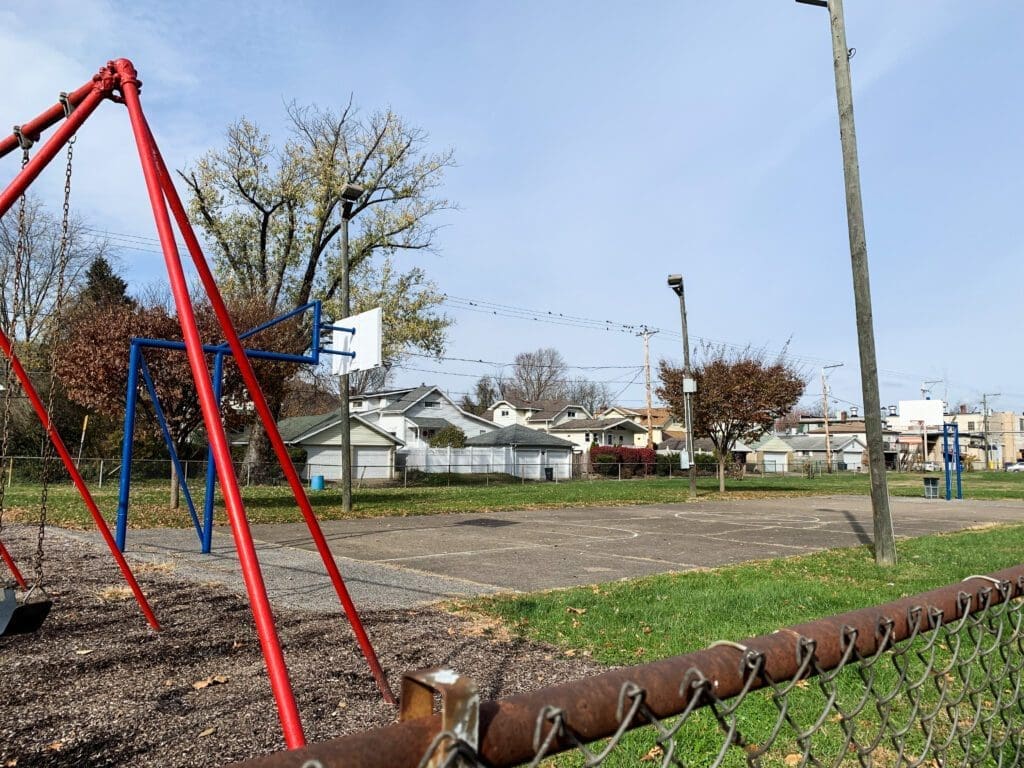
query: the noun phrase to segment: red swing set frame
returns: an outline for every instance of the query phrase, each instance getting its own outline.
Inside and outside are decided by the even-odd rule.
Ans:
[[[20,127],[23,136],[37,142],[42,132],[60,122],[53,134],[0,195],[0,216],[5,215],[58,152],[63,148],[102,101],[109,100],[126,105],[139,156],[188,357],[214,459],[232,533],[287,747],[291,750],[305,745],[305,738],[228,445],[203,348],[171,220],[172,216],[196,269],[276,455],[373,676],[386,702],[395,704],[394,697],[290,457],[226,307],[143,112],[140,100],[141,83],[132,62],[124,58],[108,62],[89,82],[67,96],[70,112],[60,102]],[[80,494],[152,629],[160,627],[126,560],[116,546],[113,536],[14,350],[9,338],[0,328],[0,346]],[[0,140],[0,158],[21,147],[17,134]],[[21,585],[25,583],[9,553],[0,542],[0,556]]]

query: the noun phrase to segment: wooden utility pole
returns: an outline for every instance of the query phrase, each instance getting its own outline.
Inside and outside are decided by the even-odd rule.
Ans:
[[[846,192],[846,202],[860,364],[870,471],[875,559],[879,566],[895,566],[896,553],[886,476],[876,353],[875,348],[867,255],[849,61],[850,55],[846,40],[843,0],[808,0],[806,4],[826,6],[829,12],[833,51],[833,59]]]
[[[649,343],[650,336],[654,335],[658,331],[653,331],[645,326],[638,335],[642,337],[644,349],[644,362],[646,397],[647,444],[647,448],[653,448],[652,405],[651,373],[650,368]]]

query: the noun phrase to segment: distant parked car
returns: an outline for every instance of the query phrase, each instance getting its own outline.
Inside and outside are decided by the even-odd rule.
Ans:
[[[938,470],[938,465],[934,462],[928,461],[930,462],[924,462],[922,466],[923,471],[928,472],[933,472]]]
[[[1010,464],[1005,467],[1005,471],[1010,472],[1024,472],[1024,461],[1017,461],[1016,463]]]

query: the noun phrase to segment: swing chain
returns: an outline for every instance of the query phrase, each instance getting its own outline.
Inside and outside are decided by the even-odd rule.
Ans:
[[[16,329],[20,307],[22,275],[22,268],[27,240],[27,226],[26,197],[24,193],[20,196],[17,220],[17,237],[13,265],[12,294],[10,319],[10,327],[3,329],[11,338],[12,344],[16,336]],[[13,370],[12,361],[4,357],[4,393],[2,430],[0,430],[0,455],[4,463],[9,464],[12,460],[8,455],[12,404]],[[35,142],[23,133],[20,126],[13,126],[13,132],[23,152],[21,164],[23,170],[30,160],[30,150]],[[6,478],[0,478],[0,531],[3,531],[3,517],[7,484]]]
[[[69,240],[70,198],[73,167],[73,148],[78,135],[74,135],[67,141],[67,153],[61,227],[61,236],[58,255],[58,279],[53,314],[54,327],[61,329],[61,318],[66,288],[66,274],[70,256]],[[47,434],[43,444],[42,484],[36,552],[34,560],[35,580],[36,585],[41,585],[43,577],[44,547],[50,474],[50,467],[54,454],[51,437]],[[47,407],[47,419],[51,420],[57,385],[56,376],[58,338],[50,346],[50,371]],[[66,97],[63,93],[61,101],[64,107],[66,117],[70,116],[71,108]],[[54,429],[51,421],[50,430]]]

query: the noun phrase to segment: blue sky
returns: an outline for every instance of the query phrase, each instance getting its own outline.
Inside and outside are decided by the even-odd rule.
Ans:
[[[225,126],[244,114],[283,140],[285,101],[338,106],[352,94],[365,111],[388,105],[429,132],[434,147],[454,147],[457,161],[443,190],[461,209],[444,215],[437,253],[400,256],[402,264],[422,266],[452,296],[527,309],[664,329],[652,339],[652,357],[680,358],[678,303],[664,283],[669,272],[685,274],[691,337],[789,350],[813,377],[806,399],[818,398],[817,366],[843,362],[830,376],[838,406],[861,403],[840,152],[826,11],[788,1],[622,2],[131,3],[79,0],[0,8],[0,63],[6,73],[4,107],[7,123],[21,122],[52,103],[58,91],[78,87],[108,58],[131,57],[140,71],[145,108],[168,162],[179,169],[222,141]],[[939,379],[933,395],[975,404],[986,391],[997,409],[1024,410],[1018,331],[1024,270],[1018,227],[1024,160],[1018,43],[1024,32],[1024,6],[1014,0],[984,2],[847,0],[848,39],[857,51],[852,63],[882,403],[918,397],[922,380]],[[486,363],[412,359],[396,384],[438,383],[457,395],[521,351],[554,345],[579,374],[604,381],[625,405],[643,402],[642,345],[634,335],[448,308],[454,325],[447,355]],[[164,278],[124,109],[108,104],[85,126],[77,145],[75,204],[95,226],[119,234],[121,267],[137,286]],[[40,189],[54,195],[60,172],[51,172]],[[0,167],[10,179],[13,158]]]

